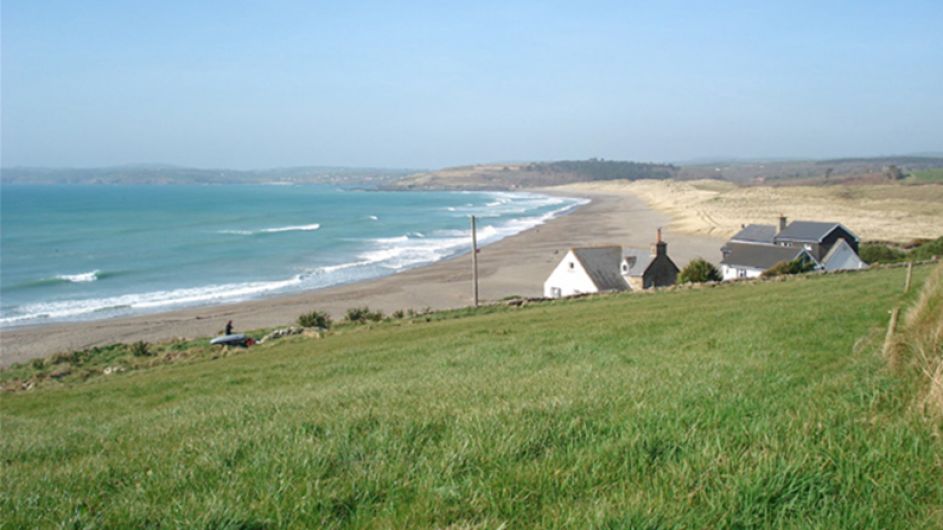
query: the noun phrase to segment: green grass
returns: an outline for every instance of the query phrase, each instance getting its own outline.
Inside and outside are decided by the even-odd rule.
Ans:
[[[322,340],[291,338],[233,357],[171,365],[2,396],[0,526],[264,528],[298,527],[443,528],[549,527],[556,528],[939,528],[943,514],[943,443],[913,410],[913,385],[885,369],[878,353],[889,308],[900,301],[904,268],[642,295],[621,295],[480,311],[466,310],[343,330]],[[914,286],[919,287],[930,268],[917,267]]]
[[[918,182],[943,182],[943,168],[932,168],[934,169],[917,170],[912,172],[911,175],[910,180]]]

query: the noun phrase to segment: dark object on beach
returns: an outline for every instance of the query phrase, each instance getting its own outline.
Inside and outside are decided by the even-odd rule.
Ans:
[[[226,325],[225,328],[224,335],[231,335],[233,330],[233,324],[232,320],[229,320]]]
[[[213,339],[210,342],[211,345],[244,346],[242,347],[249,346],[255,343],[254,339],[250,338],[243,334],[227,334]]]

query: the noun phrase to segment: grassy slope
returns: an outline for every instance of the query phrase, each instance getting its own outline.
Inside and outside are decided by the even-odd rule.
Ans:
[[[342,333],[319,341],[291,339],[222,360],[162,367],[71,386],[3,396],[1,525],[10,528],[62,522],[134,527],[153,525],[213,527],[299,526],[442,527],[450,526],[657,527],[937,527],[943,516],[942,444],[911,411],[910,387],[885,370],[875,351],[890,307],[899,299],[903,268],[753,285],[559,302],[458,319],[411,324],[400,322]],[[928,272],[923,266],[915,271],[918,286]]]

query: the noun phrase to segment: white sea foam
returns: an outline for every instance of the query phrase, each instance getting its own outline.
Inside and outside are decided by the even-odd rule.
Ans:
[[[525,192],[487,192],[491,200],[482,206],[477,206],[470,203],[460,207],[447,207],[446,210],[458,216],[474,215],[481,218],[505,217],[509,215],[520,215],[538,209],[557,206],[563,206],[579,199],[574,199],[543,195]],[[574,202],[573,206],[580,204],[580,202]],[[565,206],[564,210],[569,208]]]
[[[263,229],[258,232],[262,233],[275,233],[295,231],[314,231],[320,229],[320,224],[314,223],[316,224],[302,225],[290,226],[271,228]]]
[[[344,270],[370,267],[394,271],[398,271],[437,261],[469,250],[470,230],[452,229],[435,230],[428,235],[418,232],[412,232],[404,235],[370,240],[371,248],[359,254],[356,261],[320,268],[319,272],[329,274]],[[483,224],[478,227],[478,240],[480,245],[484,246],[539,225],[577,206],[588,203],[586,199],[552,197],[526,193],[495,192],[492,209],[506,207],[505,211],[525,212],[549,206],[560,206],[540,215],[520,217],[492,224]],[[527,206],[519,206],[517,202],[523,202]],[[494,216],[507,214],[501,213]]]
[[[379,220],[378,216],[374,215],[369,215],[368,217],[370,220],[377,221]]]
[[[234,229],[217,231],[221,234],[238,235],[249,235],[264,234],[288,232],[299,231],[315,231],[320,229],[320,224],[314,223],[316,224],[286,226],[260,229],[256,230],[242,230]]]
[[[289,280],[261,282],[249,282],[167,290],[88,299],[27,304],[18,308],[17,315],[0,318],[0,324],[9,324],[38,319],[65,319],[86,317],[93,314],[127,310],[149,310],[196,304],[232,302],[252,298],[262,294],[288,289],[304,282],[304,275],[297,275]]]
[[[79,283],[92,282],[98,280],[99,269],[93,271],[76,274],[64,274],[55,276],[56,279],[68,282]]]

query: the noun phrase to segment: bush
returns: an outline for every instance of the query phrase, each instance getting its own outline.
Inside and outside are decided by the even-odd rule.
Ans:
[[[365,323],[369,321],[377,322],[382,320],[384,317],[383,311],[372,311],[366,306],[362,306],[364,307],[350,308],[346,311],[345,320],[354,323]]]
[[[780,262],[762,273],[762,277],[766,278],[784,275],[790,275],[799,274],[811,271],[815,266],[813,262],[800,258],[793,260]]]
[[[906,258],[907,254],[898,249],[882,243],[863,243],[859,249],[859,257],[865,262],[869,264],[878,263],[890,263],[902,261]]]
[[[311,312],[300,315],[297,320],[298,324],[302,327],[309,328],[314,328],[329,329],[332,324],[332,319],[326,312],[315,310],[311,311]]]
[[[934,240],[926,242],[912,250],[909,257],[914,260],[928,260],[937,257],[943,256],[943,236]]]
[[[396,319],[403,319],[406,315],[405,311],[401,309],[397,310],[396,310],[391,314],[391,318]]]
[[[137,357],[141,357],[150,356],[154,354],[149,350],[149,344],[144,341],[138,341],[130,345],[130,350],[133,356]]]
[[[678,278],[678,283],[701,283],[711,281],[720,281],[722,278],[720,273],[716,267],[711,263],[701,258],[696,258],[690,262],[681,272]]]

